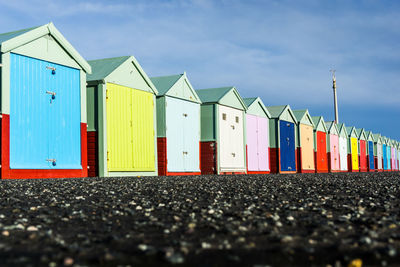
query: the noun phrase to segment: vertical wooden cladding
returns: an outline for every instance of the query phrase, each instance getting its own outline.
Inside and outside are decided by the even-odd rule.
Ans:
[[[153,94],[123,86],[110,83],[107,83],[106,108],[107,112],[107,161],[108,171],[155,171],[154,139],[154,111]]]
[[[342,171],[346,171],[348,170],[347,151],[347,138],[342,136],[340,136],[339,139],[339,147],[340,165],[340,170]]]
[[[196,173],[200,173],[200,153],[199,149],[200,135],[200,104],[180,99],[170,97],[166,97],[166,117],[167,163],[167,172],[180,173],[188,173],[192,172]]]
[[[350,150],[351,154],[350,159],[351,165],[351,169],[349,166],[349,171],[358,171],[359,169],[358,151],[358,142],[357,138],[353,137],[350,138],[351,152]]]
[[[280,141],[280,148],[279,150],[280,154],[279,158],[280,162],[280,172],[296,172],[296,162],[295,139],[295,132],[294,123],[286,121],[281,120],[279,121]]]
[[[383,165],[383,169],[386,170],[388,169],[387,152],[387,148],[386,144],[382,144],[382,157]]]
[[[217,168],[216,164],[217,160],[217,143],[214,141],[207,141],[205,142],[201,142],[201,158],[200,162],[201,174],[206,175],[213,174],[217,174]]]
[[[383,147],[382,149],[382,144],[378,143],[377,144],[377,153],[376,151],[377,157],[376,155],[377,160],[375,165],[378,170],[382,170],[383,168],[383,164],[382,166],[383,160],[382,155],[383,157],[382,151]]]
[[[92,132],[87,132],[87,143],[88,149],[87,147],[88,159],[88,168],[89,166],[88,172],[88,176],[91,177],[96,177],[99,175],[98,168],[98,141],[97,132],[95,131],[90,131]]]
[[[375,170],[374,157],[374,145],[372,141],[368,141],[368,167],[369,171],[371,171]]]
[[[340,169],[340,156],[339,137],[336,135],[331,134],[330,136],[329,134],[330,142],[330,160],[329,158],[330,166],[330,170],[333,171],[339,171]]]
[[[269,164],[269,125],[268,120],[269,119],[253,115],[247,114],[246,117],[247,139],[247,155],[248,171],[256,172],[259,171],[270,171]]]
[[[300,140],[301,152],[300,156],[301,170],[308,170],[312,171],[315,170],[314,159],[313,138],[313,127],[309,125],[301,124],[300,125]],[[300,166],[297,167],[300,169]]]
[[[366,145],[366,141],[364,140],[360,140],[359,161],[360,167],[360,171],[362,172],[366,172],[367,170],[367,162]]]
[[[79,70],[57,64],[11,53],[10,58],[10,169],[82,169],[81,142],[87,143],[81,139],[81,106],[80,97],[81,91]]]
[[[328,164],[326,146],[327,148],[326,139],[326,133],[319,131],[318,130],[316,136],[317,138],[316,143],[317,141],[316,161],[316,172],[328,172]]]
[[[220,172],[233,172],[236,170],[242,171],[245,170],[244,145],[243,118],[243,112],[240,110],[225,106],[220,105],[218,117],[219,117],[219,148]]]

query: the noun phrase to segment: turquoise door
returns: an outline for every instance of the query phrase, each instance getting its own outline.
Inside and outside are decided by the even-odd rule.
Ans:
[[[16,54],[10,54],[10,168],[15,169],[81,169],[80,117],[80,77],[79,70],[56,64]]]

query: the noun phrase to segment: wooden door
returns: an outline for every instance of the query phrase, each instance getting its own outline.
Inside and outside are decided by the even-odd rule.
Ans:
[[[301,124],[300,125],[300,136],[301,154],[302,168],[305,170],[313,170],[315,169],[314,162],[313,133],[313,127],[309,125]]]

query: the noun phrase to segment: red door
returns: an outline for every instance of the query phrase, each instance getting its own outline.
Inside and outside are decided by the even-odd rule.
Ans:
[[[360,171],[365,172],[367,169],[367,164],[366,147],[366,141],[364,140],[360,140]]]
[[[317,172],[327,172],[328,170],[328,164],[326,148],[326,133],[318,131],[317,132]]]

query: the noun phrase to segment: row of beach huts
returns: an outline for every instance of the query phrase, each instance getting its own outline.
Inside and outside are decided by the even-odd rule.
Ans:
[[[4,34],[0,34],[1,62],[1,179],[106,176],[193,175],[203,174],[288,173],[394,171],[399,171],[400,143],[385,136],[341,123],[327,122],[320,116],[311,116],[307,110],[292,110],[289,105],[277,106],[265,106],[260,97],[242,98],[235,87],[229,87],[195,90],[188,79],[186,73],[159,77],[148,77],[135,58],[128,56],[87,61],[82,57],[53,25],[49,24]]]

